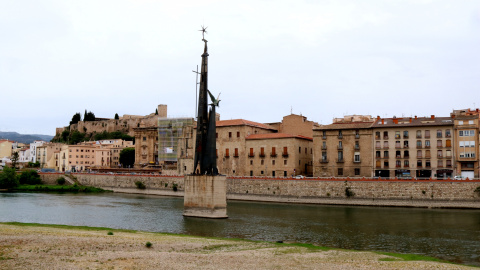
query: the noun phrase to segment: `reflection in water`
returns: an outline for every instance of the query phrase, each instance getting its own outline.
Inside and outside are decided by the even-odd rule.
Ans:
[[[159,232],[177,233],[204,236],[239,238],[258,240],[313,243],[318,245],[361,250],[373,250],[422,254],[438,257],[457,262],[480,265],[480,210],[441,210],[401,208],[379,208],[336,206],[300,205],[228,201],[228,219],[217,220],[183,217],[183,198],[178,198],[136,195],[108,194],[96,194],[92,195],[78,194],[6,193],[0,193],[0,221],[10,221],[107,227]]]

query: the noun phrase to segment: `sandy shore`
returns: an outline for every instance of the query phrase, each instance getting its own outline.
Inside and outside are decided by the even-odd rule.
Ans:
[[[141,232],[128,232],[112,230],[113,235],[108,235],[109,230],[43,227],[39,226],[24,226],[0,224],[0,269],[472,269],[471,267],[428,261],[405,261],[399,258],[368,252],[360,252],[331,249],[317,249],[294,245],[204,238]],[[150,248],[145,247],[147,242],[153,243]]]

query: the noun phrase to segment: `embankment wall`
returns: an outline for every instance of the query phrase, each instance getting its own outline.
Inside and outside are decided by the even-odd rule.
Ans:
[[[446,180],[389,180],[367,179],[302,179],[274,178],[228,177],[227,182],[227,199],[261,201],[331,204],[389,206],[430,207],[480,208],[480,193],[475,191],[480,185],[480,180],[466,180],[462,181]],[[120,192],[178,196],[183,196],[184,184],[184,176],[132,175],[86,174],[73,174],[80,184],[104,188]],[[53,184],[61,174],[41,174],[43,181],[48,184]],[[143,190],[138,189],[134,183],[140,181],[147,187]],[[178,191],[173,191],[173,185],[177,186]]]

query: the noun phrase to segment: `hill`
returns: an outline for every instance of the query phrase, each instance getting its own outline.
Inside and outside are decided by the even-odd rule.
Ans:
[[[9,139],[9,140],[27,144],[31,143],[36,140],[41,140],[49,142],[49,141],[54,137],[49,135],[29,134],[20,134],[16,132],[4,132],[0,131],[0,139]]]

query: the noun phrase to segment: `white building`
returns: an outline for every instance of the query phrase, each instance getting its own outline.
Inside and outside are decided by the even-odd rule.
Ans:
[[[35,163],[37,161],[36,158],[37,151],[37,147],[39,147],[46,143],[45,141],[35,141],[32,143],[30,143],[30,153],[29,157],[30,159],[29,161],[33,163]]]

